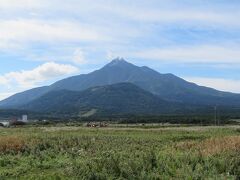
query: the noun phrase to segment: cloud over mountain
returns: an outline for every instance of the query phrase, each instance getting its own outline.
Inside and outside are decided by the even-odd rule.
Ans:
[[[34,86],[38,83],[51,79],[63,76],[64,75],[69,75],[77,72],[78,70],[79,69],[71,65],[62,64],[58,64],[53,62],[48,62],[46,63],[41,65],[31,70],[25,70],[13,72],[10,72],[6,74],[0,76],[0,84],[4,85],[11,86],[13,83],[18,85],[19,86],[33,87]]]

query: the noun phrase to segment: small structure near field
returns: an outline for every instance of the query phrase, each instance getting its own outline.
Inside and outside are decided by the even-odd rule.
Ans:
[[[16,126],[19,125],[26,125],[28,122],[28,116],[26,115],[22,115],[22,117],[18,119],[14,119],[10,121],[10,125]]]
[[[26,125],[26,123],[22,121],[17,120],[14,120],[10,121],[10,126],[17,126]]]
[[[107,127],[109,125],[107,123],[103,122],[102,122],[98,125],[101,127]]]
[[[100,127],[107,127],[108,126],[107,123],[103,122],[98,123],[94,122],[89,122],[89,124],[88,122],[86,126],[89,127],[95,127],[93,128]]]

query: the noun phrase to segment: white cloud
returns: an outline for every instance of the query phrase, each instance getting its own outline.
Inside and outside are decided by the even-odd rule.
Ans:
[[[112,60],[119,57],[120,56],[116,55],[117,54],[110,50],[106,52],[107,61],[108,60]]]
[[[8,9],[6,10],[12,9],[27,8],[31,8],[42,7],[42,1],[36,0],[1,0],[0,3],[0,9]]]
[[[184,79],[188,81],[193,82],[199,85],[205,86],[217,89],[218,90],[230,92],[240,93],[240,80],[228,79],[218,78],[214,78],[196,77],[185,77]]]
[[[58,64],[53,62],[49,62],[34,68],[36,69],[26,71],[26,70],[15,72],[10,72],[6,74],[0,76],[0,84],[4,85],[5,86],[12,86],[19,87],[17,86],[28,88],[32,87],[39,83],[59,77],[66,75],[72,74],[78,72],[78,70],[76,67],[69,65],[62,64]]]
[[[9,44],[18,43],[44,42],[47,43],[52,42],[54,43],[64,42],[93,41],[103,40],[104,38],[108,39],[104,35],[92,29],[86,25],[80,24],[76,22],[66,21],[49,21],[45,20],[23,19],[17,20],[0,20],[0,41],[4,41],[6,45],[6,43],[11,43]]]
[[[89,20],[98,21],[93,23],[97,23],[114,17],[119,21],[119,17],[127,21],[131,20],[143,23],[147,22],[154,23],[181,23],[182,25],[186,23],[191,23],[195,25],[199,25],[216,26],[223,29],[227,26],[238,27],[240,26],[238,18],[240,14],[234,6],[237,3],[230,3],[226,2],[223,6],[227,6],[225,8],[215,2],[211,3],[205,2],[201,2],[207,6],[200,6],[197,2],[189,6],[187,2],[183,2],[179,3],[178,0],[168,1],[149,1],[150,3],[144,1],[132,1],[114,0],[110,1],[102,0],[71,0],[67,1],[55,0],[47,1],[49,0],[0,0],[0,10],[4,10],[12,14],[19,10],[21,13],[27,10],[31,12],[31,14],[42,14],[41,17],[45,14],[49,15],[49,10],[53,13],[62,13],[58,16],[60,17],[71,14],[77,17],[84,17]],[[103,19],[100,17],[107,17],[107,19]]]
[[[31,61],[48,62],[50,61],[60,63],[68,62],[69,63],[77,65],[82,65],[88,63],[90,63],[88,57],[87,59],[88,52],[86,47],[82,48],[80,47],[70,46],[64,47],[66,46],[60,47],[57,46],[57,47],[53,46],[55,47],[50,48],[46,51],[42,51],[41,53],[35,52],[26,54],[26,59],[27,59]]]
[[[140,9],[125,9],[124,13],[119,12],[119,14],[121,13],[122,15],[135,20],[143,22],[148,22],[169,23],[181,23],[185,24],[187,23],[191,23],[195,25],[200,25],[199,23],[201,23],[201,25],[205,25],[211,26],[222,25],[228,26],[239,27],[240,23],[238,22],[238,18],[240,14],[237,12],[216,12],[207,10],[189,9],[167,9],[169,10],[157,9],[153,8],[149,9],[142,8]],[[145,13],[140,13],[143,12]]]
[[[158,29],[169,28],[168,24],[171,23],[176,27],[185,27],[185,25],[210,26],[221,25],[217,27],[224,30],[227,25],[236,26],[240,27],[238,19],[240,13],[236,11],[231,11],[227,8],[222,10],[214,7],[199,7],[195,5],[187,6],[188,3],[180,3],[175,0],[166,3],[166,1],[151,1],[149,3],[142,1],[126,1],[118,0],[114,1],[94,0],[72,0],[64,2],[59,0],[0,0],[0,11],[5,10],[8,18],[0,17],[0,51],[27,57],[33,49],[42,49],[52,43],[56,46],[61,47],[65,45],[73,46],[77,47],[82,45],[91,46],[101,51],[106,51],[106,49],[111,49],[115,52],[126,49],[131,52],[130,47],[139,47],[139,42],[144,49],[145,38],[152,38],[151,33],[157,37],[159,43],[165,41],[172,44],[178,44],[178,40],[174,41],[167,37],[164,40],[164,35],[159,32],[155,34]],[[227,57],[230,56],[230,61],[238,62],[239,53],[239,49],[235,49],[208,45],[199,47],[184,47],[144,50],[140,49],[135,55],[138,57],[166,60],[174,60],[186,62],[192,61],[197,62],[215,61],[225,62]],[[82,63],[84,60],[84,54],[76,51],[73,61]],[[40,16],[34,16],[23,14],[27,11],[34,14],[40,14]],[[63,60],[66,56],[70,57],[69,54],[61,54]],[[121,56],[128,57],[125,54],[117,53]],[[54,58],[60,52],[53,53]],[[178,4],[182,4],[181,8],[177,6]],[[15,14],[18,9],[20,14]],[[154,45],[157,40],[152,40]],[[147,39],[147,45],[149,45],[149,39]],[[40,47],[33,46],[40,44]],[[147,6],[144,4],[152,4]],[[46,57],[47,61],[50,58]],[[219,35],[216,39],[220,38]]]
[[[0,85],[7,85],[8,84],[8,80],[3,76],[0,76]]]
[[[72,59],[72,61],[76,64],[83,64],[87,62],[85,58],[83,50],[81,48],[77,48],[74,52]]]
[[[158,60],[162,61],[171,62],[193,63],[223,63],[240,64],[240,48],[235,47],[231,47],[213,46],[208,45],[206,46],[191,46],[177,47],[173,47],[158,49],[153,49],[138,51],[140,52],[131,53],[128,55],[133,56],[138,58],[149,59]]]

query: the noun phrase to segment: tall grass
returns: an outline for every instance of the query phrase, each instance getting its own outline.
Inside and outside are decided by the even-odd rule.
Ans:
[[[0,179],[107,179],[240,179],[240,155],[239,148],[240,141],[239,137],[240,133],[235,129],[210,129],[198,131],[169,129],[165,130],[119,129],[57,128],[22,128],[17,129],[7,129],[3,131],[4,135],[0,137]]]

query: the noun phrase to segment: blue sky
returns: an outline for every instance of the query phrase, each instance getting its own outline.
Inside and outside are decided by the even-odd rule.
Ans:
[[[0,0],[0,100],[16,93],[34,87],[50,84],[62,78],[78,74],[91,72],[107,63],[112,59],[119,56],[139,66],[146,65],[162,73],[172,73],[192,82],[222,90],[240,93],[240,0],[234,0],[148,0],[70,0],[66,1],[60,0]]]

